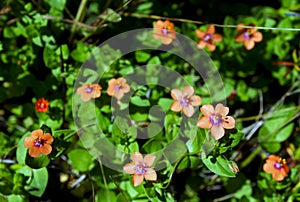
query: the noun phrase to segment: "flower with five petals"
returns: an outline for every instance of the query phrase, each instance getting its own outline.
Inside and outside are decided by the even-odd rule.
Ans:
[[[207,104],[201,107],[200,109],[204,116],[200,117],[200,118],[197,123],[197,127],[203,128],[210,129],[211,134],[214,138],[216,141],[224,136],[225,132],[224,128],[227,129],[231,129],[235,127],[235,121],[233,117],[227,115],[229,112],[229,108],[224,106],[224,105],[220,103],[216,105],[215,110],[214,108],[211,104]]]
[[[201,40],[198,43],[198,48],[204,49],[203,48],[207,47],[209,51],[214,51],[216,49],[215,42],[220,42],[222,40],[222,36],[221,34],[217,34],[215,33],[215,29],[214,25],[210,25],[212,24],[208,25],[206,32],[204,32],[200,30],[196,30],[196,36]]]
[[[49,106],[49,102],[45,99],[43,98],[41,98],[35,102],[36,111],[39,112],[47,112]]]
[[[185,86],[183,91],[182,91],[179,89],[174,89],[171,91],[171,95],[174,100],[171,106],[171,110],[177,112],[181,111],[182,110],[184,114],[188,117],[191,117],[194,113],[194,106],[197,106],[201,104],[201,97],[196,95],[194,95],[194,88],[191,86]]]
[[[151,167],[156,157],[156,156],[149,154],[148,154],[143,157],[141,153],[137,152],[134,152],[132,155],[132,162],[125,165],[124,164],[123,171],[128,174],[133,174],[132,179],[134,186],[138,186],[139,185],[143,182],[144,178],[149,181],[155,181],[157,180],[157,176],[156,171],[152,168]]]
[[[161,40],[162,43],[166,45],[170,44],[176,37],[176,33],[174,29],[174,24],[168,20],[165,21],[159,20],[155,22],[154,22],[153,26],[154,26],[153,36],[156,40],[157,39]]]
[[[49,145],[53,142],[53,138],[51,134],[50,133],[46,133],[44,134],[43,130],[40,129],[32,131],[31,136],[26,137],[24,141],[24,146],[27,148],[29,148],[29,155],[32,157],[38,157],[42,154],[47,155],[51,153],[52,149],[51,145]]]
[[[126,82],[128,82],[123,78],[121,77],[117,79],[113,78],[108,82],[109,87],[108,85],[107,93],[108,95],[116,97],[118,100],[122,98],[124,95],[124,93],[128,93],[130,91],[130,87],[129,86]]]
[[[272,154],[267,159],[264,165],[263,166],[263,170],[267,173],[273,174],[272,175],[273,179],[277,181],[281,181],[287,176],[288,176],[289,171],[289,167],[287,165],[286,160],[276,155]]]
[[[256,27],[248,28],[244,28],[245,25],[243,23],[239,23],[241,24],[238,24],[238,28],[237,28],[239,32],[235,39],[236,42],[239,42],[244,43],[245,48],[248,50],[250,50],[254,48],[255,44],[255,42],[261,42],[263,38],[263,36],[261,32],[258,32]],[[255,26],[252,24],[248,25],[251,26]]]
[[[85,102],[89,101],[92,98],[97,98],[101,96],[101,91],[102,87],[98,84],[84,84],[78,88],[77,89],[76,93],[80,95],[81,100]]]

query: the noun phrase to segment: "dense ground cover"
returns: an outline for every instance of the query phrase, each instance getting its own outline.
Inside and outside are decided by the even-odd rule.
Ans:
[[[300,177],[299,172],[300,144],[300,66],[300,2],[296,0],[266,1],[194,1],[154,1],[132,0],[101,1],[83,0],[74,2],[65,0],[26,1],[22,0],[6,0],[1,4],[0,17],[0,103],[0,201],[104,201],[300,201]]]

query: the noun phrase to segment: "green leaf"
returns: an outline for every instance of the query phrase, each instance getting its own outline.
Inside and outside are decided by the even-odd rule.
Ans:
[[[147,52],[143,51],[136,51],[135,54],[135,59],[136,59],[138,63],[143,63],[147,61],[151,56],[151,54]]]
[[[164,111],[167,111],[165,112],[169,111],[171,105],[174,100],[169,98],[160,98],[158,101],[158,105],[162,107]]]
[[[18,163],[21,164],[25,164],[26,160],[27,152],[28,149],[24,147],[24,142],[25,138],[31,135],[31,132],[27,132],[27,133],[23,135],[21,139],[19,140],[18,145],[16,152],[16,158]]]
[[[40,155],[39,157],[35,158],[33,158],[29,156],[26,159],[26,165],[27,165],[32,168],[38,169],[39,168],[46,167],[50,162],[50,160],[48,156],[44,155]]]
[[[10,202],[24,202],[25,201],[25,197],[22,195],[10,194],[12,195],[7,196],[7,201]],[[2,201],[4,202],[6,200]]]
[[[120,15],[112,9],[111,8],[107,8],[103,13],[98,16],[101,17],[103,20],[111,22],[118,22],[122,20],[121,15]]]
[[[200,152],[202,150],[202,146],[206,136],[204,130],[205,129],[200,129],[193,139],[188,140],[186,143],[188,150],[191,153]]]
[[[217,174],[221,176],[228,177],[235,177],[235,173],[233,173],[228,165],[228,160],[225,159],[220,156],[216,157],[214,157],[211,155],[206,156],[205,153],[202,153],[202,160],[204,164],[205,164],[208,169]]]
[[[33,173],[32,180],[30,184],[29,185],[30,189],[28,191],[30,194],[35,196],[40,197],[42,196],[47,186],[48,182],[48,172],[46,168],[44,167],[45,168],[36,169],[32,169]]]
[[[131,103],[137,106],[142,107],[146,107],[150,106],[150,104],[149,100],[145,99],[142,99],[138,96],[135,96],[131,97]]]
[[[68,153],[68,157],[70,160],[74,169],[75,169],[82,172],[90,171],[93,167],[94,165],[93,161],[93,157],[91,156],[87,150],[81,149],[75,149],[77,150],[73,150]]]

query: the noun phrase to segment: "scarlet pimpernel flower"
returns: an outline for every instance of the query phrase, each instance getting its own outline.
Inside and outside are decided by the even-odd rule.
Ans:
[[[188,117],[191,117],[194,113],[194,106],[197,106],[201,104],[201,97],[196,95],[194,95],[194,88],[191,86],[185,86],[183,91],[182,91],[179,89],[174,89],[171,91],[171,95],[174,100],[172,104],[171,105],[171,110],[177,112],[181,111],[182,110],[184,114]]]
[[[261,32],[258,32],[256,27],[252,24],[248,25],[250,26],[254,26],[251,28],[244,28],[245,25],[243,23],[239,23],[241,24],[238,24],[238,28],[237,28],[239,32],[235,39],[236,42],[239,42],[244,43],[245,48],[248,50],[250,50],[254,48],[255,44],[255,42],[261,42],[263,38],[263,36]]]
[[[149,181],[155,181],[157,180],[157,176],[156,171],[152,168],[151,167],[156,157],[156,156],[149,154],[148,154],[143,157],[141,153],[137,152],[134,152],[132,155],[132,162],[125,165],[124,164],[123,171],[128,174],[133,174],[132,179],[134,186],[138,186],[139,185],[143,182],[144,178]]]
[[[200,30],[196,30],[196,35],[200,40],[198,43],[198,48],[204,49],[203,48],[207,47],[209,51],[214,51],[216,48],[215,42],[219,42],[222,40],[222,36],[221,34],[217,34],[215,33],[215,29],[214,25],[208,25],[207,30],[204,32]]]
[[[101,91],[102,87],[98,84],[84,84],[78,88],[77,89],[76,93],[80,95],[81,100],[85,102],[90,100],[92,98],[97,98],[101,96]]]
[[[168,20],[165,21],[159,20],[153,23],[154,27],[153,36],[156,40],[157,39],[161,40],[162,43],[166,45],[170,44],[176,37],[176,33],[174,29],[174,24]]]
[[[31,136],[26,137],[24,141],[24,146],[27,148],[29,148],[29,155],[32,157],[38,157],[42,154],[47,155],[51,153],[52,149],[51,145],[50,145],[53,141],[54,140],[51,134],[50,133],[46,133],[44,134],[43,130],[40,129],[32,131]]]
[[[281,181],[286,177],[287,177],[289,172],[289,168],[287,165],[286,160],[276,155],[272,154],[267,159],[264,165],[263,166],[263,170],[267,173],[273,174],[272,175],[273,179],[277,181]]]
[[[200,109],[204,116],[200,117],[200,118],[197,123],[197,127],[203,128],[210,129],[211,134],[214,138],[216,141],[224,136],[225,132],[224,128],[227,129],[231,129],[235,127],[235,121],[233,117],[227,115],[229,112],[229,108],[224,106],[224,105],[220,103],[216,105],[215,110],[214,108],[211,104],[207,104],[201,107]]]
[[[41,98],[35,102],[36,111],[39,112],[46,112],[48,111],[49,103],[46,99],[42,98]]]
[[[130,87],[129,86],[126,82],[128,82],[123,78],[121,77],[117,79],[114,78],[112,79],[108,82],[109,87],[108,85],[107,93],[108,95],[116,97],[118,100],[122,98],[124,95],[124,94],[129,92],[130,91]]]

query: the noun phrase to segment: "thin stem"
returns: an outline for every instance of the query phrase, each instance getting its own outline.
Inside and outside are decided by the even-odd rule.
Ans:
[[[119,190],[122,195],[124,200],[127,202],[129,202],[129,201],[123,191],[120,187],[118,183],[117,183],[113,177],[114,176],[109,175],[109,176],[113,182],[116,186],[118,190]]]
[[[257,155],[262,151],[262,147],[259,145],[260,146],[256,147],[254,151],[242,162],[241,161],[240,168],[243,168],[250,164],[256,156]]]
[[[80,22],[84,13],[84,10],[88,1],[89,0],[81,0],[77,13],[75,17],[75,21]],[[73,24],[73,25],[71,29],[70,41],[72,40],[76,31],[77,26],[75,25],[77,24]]]
[[[108,198],[109,200],[107,201],[111,201],[111,197],[109,191],[106,178],[105,175],[105,173],[103,167],[102,162],[100,157],[97,158],[100,166],[101,174],[103,178],[104,185],[105,185],[108,196]]]
[[[122,14],[127,17],[146,18],[154,19],[159,20],[161,19],[166,20],[176,21],[192,23],[197,24],[211,24],[217,27],[230,28],[236,28],[239,26],[237,25],[226,25],[210,23],[204,23],[206,22],[192,20],[179,18],[174,18],[159,16],[155,15],[151,15],[135,13],[130,13],[126,12]],[[248,26],[244,25],[245,26],[240,26],[238,27],[245,28],[255,28],[265,30],[273,30],[290,31],[300,31],[300,28],[286,28],[268,27],[252,26]]]

